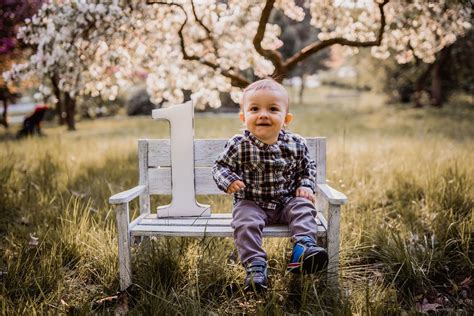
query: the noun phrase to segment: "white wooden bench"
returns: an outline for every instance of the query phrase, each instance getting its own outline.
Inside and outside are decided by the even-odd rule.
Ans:
[[[139,185],[129,190],[114,195],[109,199],[109,203],[116,205],[116,216],[118,233],[120,286],[121,290],[127,289],[131,284],[131,261],[130,254],[131,238],[139,236],[228,237],[232,237],[233,230],[230,226],[232,209],[219,211],[211,214],[210,207],[196,202],[195,195],[224,194],[214,183],[211,172],[212,166],[219,153],[223,151],[227,139],[203,139],[193,140],[193,108],[191,102],[181,105],[153,111],[153,118],[170,120],[171,129],[171,140],[147,139],[138,141],[139,175]],[[337,286],[337,281],[339,258],[339,232],[340,206],[347,201],[345,195],[333,189],[326,184],[326,138],[307,138],[307,143],[311,156],[317,163],[317,199],[327,203],[317,203],[318,242],[327,245],[329,257],[328,274],[331,286]],[[157,213],[150,213],[150,195],[171,194],[173,199],[170,205],[158,207]],[[272,225],[264,228],[263,235],[267,237],[289,237],[289,231],[287,225]],[[129,202],[139,197],[140,215],[130,222],[129,215]],[[328,206],[328,220],[323,216],[321,208]]]

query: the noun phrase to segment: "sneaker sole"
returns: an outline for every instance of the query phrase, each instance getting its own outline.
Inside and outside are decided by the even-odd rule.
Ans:
[[[328,262],[328,256],[327,252],[323,251],[320,251],[315,253],[308,256],[303,262],[303,268],[302,266],[303,273],[310,274],[312,274],[322,270],[327,266]]]
[[[244,288],[244,292],[256,292],[258,293],[266,291],[268,288],[268,286],[266,285],[259,284],[255,284],[253,285],[249,285],[245,287]]]

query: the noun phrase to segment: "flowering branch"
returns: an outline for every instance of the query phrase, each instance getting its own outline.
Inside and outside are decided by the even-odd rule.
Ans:
[[[211,68],[219,72],[224,76],[231,79],[232,85],[238,87],[242,88],[246,87],[250,83],[247,79],[231,70],[224,69],[217,64],[209,61],[201,57],[189,55],[186,51],[185,41],[183,33],[184,28],[187,23],[188,19],[187,13],[182,5],[175,3],[170,3],[159,1],[154,1],[148,0],[146,4],[159,4],[179,7],[185,15],[185,19],[178,32],[180,40],[180,45],[184,60],[197,61],[202,64]],[[195,10],[193,1],[191,1],[194,16],[196,20],[206,31],[208,34],[208,38],[214,43],[212,40],[212,35],[211,31],[207,28],[197,16]],[[218,52],[214,45],[216,53]]]
[[[260,18],[258,27],[257,32],[253,40],[253,44],[257,52],[262,56],[268,59],[272,62],[275,67],[274,74],[280,74],[285,73],[282,55],[278,51],[274,50],[267,50],[263,48],[261,44],[264,37],[267,24],[272,10],[275,2],[275,0],[267,0],[266,2]]]
[[[377,38],[376,40],[363,42],[350,40],[340,37],[330,39],[308,45],[292,56],[290,57],[284,62],[283,67],[288,71],[294,68],[297,64],[303,60],[327,47],[337,44],[345,46],[358,47],[366,47],[379,46],[383,39],[384,30],[386,25],[385,15],[384,10],[384,6],[391,0],[384,0],[383,2],[378,4],[380,15],[380,26]]]
[[[282,80],[298,63],[316,53],[330,46],[337,44],[354,47],[364,47],[379,46],[382,42],[384,31],[386,24],[384,6],[391,0],[385,0],[381,3],[378,4],[380,15],[380,28],[376,40],[363,42],[359,41],[349,40],[342,37],[338,37],[310,44],[299,51],[292,56],[285,60],[283,60],[282,55],[276,50],[264,50],[261,44],[264,37],[267,23],[268,23],[271,12],[275,3],[275,0],[267,0],[263,9],[256,34],[253,40],[253,43],[256,50],[260,55],[270,60],[276,68],[272,76],[277,80]]]

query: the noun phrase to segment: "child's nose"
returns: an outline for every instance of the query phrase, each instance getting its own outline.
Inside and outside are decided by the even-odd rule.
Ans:
[[[262,111],[259,113],[259,117],[268,117],[268,112],[266,111]]]

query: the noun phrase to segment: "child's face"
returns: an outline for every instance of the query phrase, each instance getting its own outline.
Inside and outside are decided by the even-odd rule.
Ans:
[[[274,144],[278,139],[279,132],[283,128],[284,124],[288,124],[292,119],[292,114],[288,113],[288,109],[287,96],[283,93],[277,90],[271,90],[261,89],[247,92],[244,97],[242,107],[242,111],[240,115],[241,120],[245,123],[247,129],[260,140],[267,144]]]

